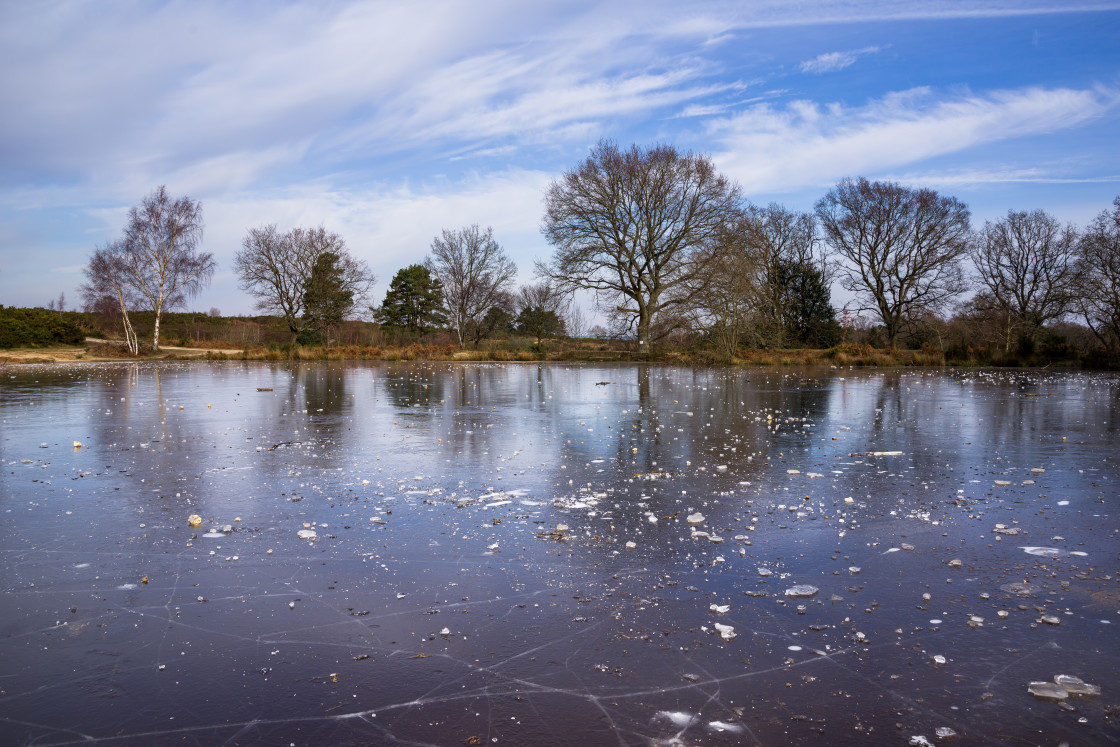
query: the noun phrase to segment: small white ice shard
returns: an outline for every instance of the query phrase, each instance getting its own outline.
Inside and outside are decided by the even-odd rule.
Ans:
[[[297,532],[298,538],[302,540],[313,540],[317,539],[317,532],[312,529],[302,529]]]
[[[724,641],[732,641],[737,635],[734,631],[734,626],[719,623],[715,623],[714,626]]]
[[[687,523],[691,525],[697,525],[702,523],[705,521],[705,517],[699,513],[692,513],[694,514],[689,514],[686,518]]]
[[[1061,555],[1062,551],[1056,548],[1046,547],[1026,546],[1022,546],[1021,549],[1028,554],[1037,556],[1052,557]]]
[[[710,611],[715,614],[727,614],[730,610],[730,605],[724,605],[710,604]]]

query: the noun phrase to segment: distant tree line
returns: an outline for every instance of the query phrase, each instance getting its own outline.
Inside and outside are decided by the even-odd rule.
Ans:
[[[339,235],[321,226],[280,231],[274,224],[248,230],[233,263],[242,289],[254,297],[259,311],[279,317],[299,344],[332,344],[332,330],[356,315],[365,315],[405,340],[421,340],[435,332],[450,334],[459,347],[475,346],[496,334],[519,334],[541,344],[551,337],[587,335],[587,319],[572,300],[579,291],[591,295],[606,325],[589,332],[632,339],[644,356],[665,339],[689,339],[730,360],[741,347],[828,347],[856,338],[889,347],[930,343],[1028,348],[1045,343],[1055,327],[1078,321],[1105,355],[1120,356],[1120,196],[1085,229],[1063,224],[1042,210],[1010,212],[1000,220],[974,228],[966,204],[930,189],[858,178],[840,180],[808,213],[748,203],[738,185],[718,172],[710,159],[665,145],[621,147],[602,140],[585,160],[556,179],[546,190],[542,233],[553,249],[550,258],[535,263],[536,282],[516,287],[517,268],[490,229],[474,225],[444,230],[432,240],[427,257],[398,270],[379,306],[368,295],[376,278]],[[153,347],[158,347],[160,314],[182,305],[208,283],[216,268],[212,255],[201,251],[201,205],[187,198],[172,199],[162,186],[131,210],[121,238],[93,250],[81,289],[85,307],[118,315],[129,349],[140,347],[128,313],[140,309],[154,312]],[[854,300],[838,312],[829,295],[836,280]]]

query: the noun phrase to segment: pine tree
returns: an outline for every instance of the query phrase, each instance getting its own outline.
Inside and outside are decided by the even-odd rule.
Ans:
[[[431,328],[445,325],[447,320],[442,311],[444,302],[441,284],[424,265],[413,264],[398,271],[392,281],[382,304],[376,311],[376,318],[382,325],[411,330],[422,336]]]
[[[306,327],[300,334],[296,341],[305,344],[324,340],[330,345],[329,328],[338,326],[354,306],[354,293],[345,283],[339,255],[332,252],[323,252],[317,258],[310,274],[304,285],[304,299]]]

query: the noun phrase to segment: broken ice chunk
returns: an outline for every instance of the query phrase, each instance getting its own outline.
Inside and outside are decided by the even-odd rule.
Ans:
[[[1028,684],[1028,692],[1035,697],[1043,700],[1058,701],[1063,701],[1067,699],[1069,694],[1067,690],[1052,682],[1036,681]]]
[[[1082,696],[1095,697],[1101,695],[1101,687],[1097,685],[1093,685],[1085,682],[1081,679],[1071,675],[1060,674],[1053,677],[1055,684],[1064,689],[1072,696]]]
[[[795,585],[785,590],[785,595],[791,597],[811,597],[815,595],[819,592],[818,588],[814,586],[805,584]]]
[[[733,626],[719,623],[715,623],[714,626],[723,640],[728,641],[733,640],[736,636]]]
[[[721,615],[726,614],[730,611],[730,605],[724,605],[710,604],[709,608],[712,613]]]
[[[686,518],[687,523],[691,525],[697,525],[702,523],[705,521],[705,517],[700,513],[692,513],[694,514],[689,514]]]
[[[188,518],[188,524],[193,527],[199,527],[202,522],[202,517],[197,514],[191,514]]]
[[[312,529],[300,529],[297,533],[298,538],[302,540],[313,540],[317,539],[317,532]]]

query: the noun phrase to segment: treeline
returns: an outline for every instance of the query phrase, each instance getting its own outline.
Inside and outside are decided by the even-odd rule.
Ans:
[[[1044,211],[1009,211],[1005,218],[974,227],[968,207],[955,197],[889,182],[845,178],[820,199],[811,213],[750,204],[737,184],[718,172],[709,158],[665,146],[621,148],[604,140],[580,163],[548,186],[541,231],[553,249],[550,257],[535,264],[535,282],[517,288],[515,265],[487,227],[446,229],[433,239],[426,257],[398,270],[380,304],[369,296],[375,277],[339,235],[323,227],[280,231],[274,224],[248,230],[234,261],[241,286],[265,316],[280,320],[288,338],[278,344],[319,345],[352,344],[353,320],[363,319],[400,344],[449,342],[461,348],[478,348],[484,341],[512,334],[533,340],[538,347],[548,339],[594,337],[631,341],[638,356],[688,349],[726,360],[742,357],[744,349],[857,347],[927,349],[952,362],[1030,363],[1053,360],[1087,360],[1106,365],[1120,358],[1120,197],[1087,227],[1065,226]],[[140,309],[152,315],[152,345],[158,347],[162,313],[181,306],[207,283],[216,266],[211,255],[201,252],[201,206],[188,198],[172,199],[162,186],[131,211],[121,239],[94,250],[82,290],[85,309],[116,317],[129,348],[139,347],[133,317]],[[601,324],[592,329],[572,298],[593,297]],[[830,288],[837,281],[854,300],[838,311],[831,302]]]

